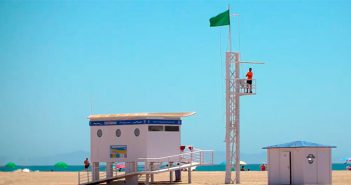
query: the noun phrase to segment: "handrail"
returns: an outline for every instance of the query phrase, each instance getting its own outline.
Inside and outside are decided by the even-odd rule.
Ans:
[[[256,79],[252,79],[252,84],[248,84],[247,81],[249,79],[238,79],[239,87],[239,92],[244,95],[255,94],[256,92]]]
[[[186,153],[185,153],[174,155],[162,157],[156,158],[138,158],[138,160],[158,160],[165,159],[169,158],[178,157],[181,155],[189,154],[193,152],[188,152]]]
[[[191,154],[195,154],[203,152],[214,152],[214,150],[198,150],[190,152],[189,152],[173,155],[163,157],[155,158],[138,158],[138,160],[159,160],[164,159],[177,157]]]
[[[145,163],[143,172],[150,171],[166,169],[171,170],[171,169],[175,169],[188,168],[183,165],[187,164],[191,165],[189,167],[193,166],[204,165],[209,165],[213,164],[213,150],[194,150],[196,151],[181,153],[176,155],[172,155],[163,157],[153,158],[138,158],[139,162],[143,162]],[[155,163],[157,164],[167,162],[166,168],[160,168],[160,166],[159,166],[155,168]],[[206,152],[211,152],[207,155]]]
[[[78,184],[84,183],[88,183],[92,181],[92,179],[91,175],[88,175],[92,172],[88,170],[83,170],[85,171],[78,171]]]

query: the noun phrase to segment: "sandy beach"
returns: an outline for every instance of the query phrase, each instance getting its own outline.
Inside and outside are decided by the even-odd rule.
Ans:
[[[0,185],[72,185],[77,184],[77,172],[32,172],[28,173],[18,172],[0,172]],[[224,178],[224,172],[193,172],[192,176],[193,184],[197,185],[202,184],[223,184]],[[267,172],[258,172],[253,171],[249,172],[242,172],[241,179],[242,184],[263,185],[267,185]],[[351,185],[351,171],[333,171],[333,185]],[[159,182],[156,184],[168,184],[168,174],[160,174],[155,176],[155,180]],[[182,182],[174,184],[187,184],[187,174],[183,172],[182,177]]]

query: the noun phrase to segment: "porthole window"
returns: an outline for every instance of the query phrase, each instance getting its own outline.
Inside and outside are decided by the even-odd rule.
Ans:
[[[97,136],[100,137],[102,137],[102,130],[100,128],[97,132]]]
[[[139,128],[135,128],[134,133],[137,138],[140,134],[140,132]]]
[[[116,131],[116,136],[119,137],[121,136],[121,131],[122,130],[118,129]]]

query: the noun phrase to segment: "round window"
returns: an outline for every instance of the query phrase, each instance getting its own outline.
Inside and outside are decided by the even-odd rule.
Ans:
[[[100,128],[97,132],[97,136],[100,137],[102,136],[102,130]]]
[[[121,131],[122,130],[118,129],[116,131],[116,136],[119,137],[121,136]]]
[[[135,136],[139,137],[138,136],[140,135],[140,131],[139,128],[136,128],[134,131]]]

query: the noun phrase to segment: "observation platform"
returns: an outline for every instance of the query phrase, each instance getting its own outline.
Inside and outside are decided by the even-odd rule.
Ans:
[[[239,79],[239,95],[242,96],[252,95],[256,95],[256,79],[252,79],[252,84],[247,83],[247,79]]]

